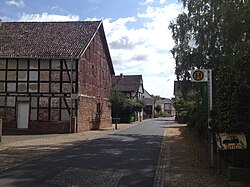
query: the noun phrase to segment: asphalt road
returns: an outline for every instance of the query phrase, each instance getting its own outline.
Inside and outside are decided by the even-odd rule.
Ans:
[[[0,174],[0,186],[9,187],[50,187],[54,186],[81,187],[92,187],[99,186],[103,187],[122,186],[151,187],[153,182],[160,151],[161,143],[166,125],[172,123],[162,119],[156,119],[143,122],[139,125],[133,127],[102,138],[81,143],[73,147],[42,158],[38,160],[34,160],[2,172]]]

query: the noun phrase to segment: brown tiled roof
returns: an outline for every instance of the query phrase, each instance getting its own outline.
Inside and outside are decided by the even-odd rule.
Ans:
[[[161,98],[157,100],[156,99],[156,104],[167,104],[167,103],[171,104],[172,102],[170,99],[166,98]]]
[[[146,103],[146,105],[154,105],[154,99],[152,98],[144,98],[144,100]]]
[[[138,91],[139,88],[142,83],[142,75],[123,75],[121,76],[113,76],[112,79],[112,85],[113,89],[124,92],[134,92]]]
[[[2,22],[0,28],[0,57],[12,57],[43,58],[79,58],[83,51],[87,46],[94,35],[102,23],[101,21],[80,21],[76,22]]]

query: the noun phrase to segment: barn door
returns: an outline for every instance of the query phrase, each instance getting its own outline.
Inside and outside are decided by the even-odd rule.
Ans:
[[[18,112],[17,119],[18,117],[17,122],[17,128],[28,128],[29,116],[29,103],[18,103]]]

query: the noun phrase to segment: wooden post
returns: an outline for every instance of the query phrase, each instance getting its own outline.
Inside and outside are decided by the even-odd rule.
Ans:
[[[115,125],[115,129],[119,129],[117,127],[117,125],[118,121],[117,123],[118,117],[118,112],[116,112]]]
[[[76,128],[76,117],[74,115],[72,118],[72,131],[70,132],[76,133],[77,129]]]
[[[2,142],[2,119],[0,119],[0,142]]]

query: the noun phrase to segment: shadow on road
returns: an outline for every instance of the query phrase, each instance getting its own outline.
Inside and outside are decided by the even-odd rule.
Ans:
[[[22,135],[39,135],[44,134],[46,133],[36,132],[30,129],[23,129],[9,128],[5,128],[3,129],[3,133],[4,137],[6,135],[10,136],[14,135],[12,136],[19,135],[17,136]]]
[[[22,157],[27,162],[13,168],[0,172],[0,183],[4,186],[26,186],[24,187],[33,186],[53,186],[57,185],[56,181],[58,176],[62,176],[70,170],[82,172],[82,176],[75,176],[65,179],[61,179],[64,186],[70,186],[75,185],[84,186],[92,183],[92,186],[97,186],[96,182],[102,183],[103,181],[93,180],[96,178],[100,178],[106,174],[111,178],[105,177],[105,183],[108,183],[107,185],[99,184],[99,186],[112,186],[112,184],[118,184],[118,186],[143,186],[148,187],[152,186],[154,176],[163,136],[155,135],[148,135],[130,134],[116,133],[105,137],[90,141],[78,142],[73,147],[57,152],[57,154],[51,154],[58,148],[55,146],[44,147],[48,152],[42,156],[41,150],[34,150],[32,147],[26,146],[21,147],[17,150],[7,150],[12,152],[13,155],[18,155],[20,161],[19,164],[22,163]],[[100,174],[91,176],[90,171]],[[26,156],[30,154],[30,159],[39,158],[29,162],[29,157]]]

